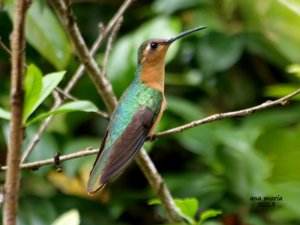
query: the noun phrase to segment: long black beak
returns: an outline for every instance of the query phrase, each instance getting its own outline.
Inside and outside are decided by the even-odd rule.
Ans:
[[[164,43],[169,44],[180,38],[181,38],[191,33],[201,30],[206,28],[206,26],[203,26],[199,27],[189,30],[186,31],[181,33],[180,34],[165,41],[164,42]]]

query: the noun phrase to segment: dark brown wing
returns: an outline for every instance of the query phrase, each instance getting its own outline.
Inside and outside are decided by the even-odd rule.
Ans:
[[[99,180],[97,174],[92,174],[94,173],[94,169],[96,168],[98,161],[100,157],[103,152],[107,137],[108,137],[108,129],[105,134],[100,147],[93,165],[92,169],[90,173],[90,176],[88,181],[87,188],[89,194],[93,194],[97,192],[99,190],[105,186],[105,184],[96,184],[96,188],[94,187],[96,182]]]
[[[137,111],[133,117],[130,123],[123,132],[113,144],[110,148],[106,148],[105,144],[110,135],[110,129],[106,132],[99,151],[88,180],[87,189],[90,194],[93,194],[107,184],[111,178],[121,173],[129,164],[133,159],[142,146],[150,131],[157,118],[157,113],[153,112],[148,108],[142,105]]]
[[[129,125],[118,139],[113,145],[110,151],[112,153],[107,161],[100,178],[100,183],[105,184],[113,177],[121,173],[129,164],[133,159],[144,143],[147,137],[149,132],[153,125],[157,116],[157,114],[146,107],[140,107],[134,116],[130,124]]]

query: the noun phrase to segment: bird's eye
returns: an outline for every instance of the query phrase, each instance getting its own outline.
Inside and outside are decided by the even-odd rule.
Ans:
[[[157,48],[158,44],[155,42],[151,42],[150,45],[151,49],[154,50]]]

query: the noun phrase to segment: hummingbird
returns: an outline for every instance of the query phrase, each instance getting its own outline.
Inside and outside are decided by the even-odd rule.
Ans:
[[[169,47],[173,42],[193,32],[206,28],[204,25],[196,28],[183,32],[176,36],[168,39],[151,39],[142,43],[138,51],[137,63],[138,63],[133,81],[121,97],[117,106],[112,115],[95,161],[91,171],[87,185],[87,190],[89,194],[94,194],[103,187],[114,177],[122,173],[134,158],[143,145],[147,138],[152,135],[154,129],[160,120],[166,105],[164,93],[165,65],[166,54]]]

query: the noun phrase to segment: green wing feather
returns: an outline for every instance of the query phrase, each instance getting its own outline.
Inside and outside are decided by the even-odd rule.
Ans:
[[[133,83],[122,96],[119,104],[112,116],[111,120],[91,172],[87,187],[89,193],[94,193],[108,183],[110,179],[118,175],[128,166],[142,146],[156,120],[162,104],[163,97],[162,93],[146,86],[138,82],[133,82]]]

